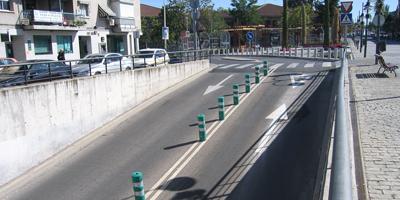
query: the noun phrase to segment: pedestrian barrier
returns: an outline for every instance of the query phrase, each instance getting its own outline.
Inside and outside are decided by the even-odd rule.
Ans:
[[[258,84],[260,83],[260,68],[257,64],[257,66],[255,66],[255,83]]]
[[[233,87],[233,99],[234,105],[238,105],[240,100],[239,91],[239,86],[238,84],[234,84]]]
[[[222,96],[220,97],[218,97],[218,101],[219,115],[219,120],[221,121],[225,119],[225,108],[224,97]]]
[[[268,74],[268,62],[266,59],[263,63],[263,72],[264,76],[267,76]]]
[[[133,188],[135,200],[145,200],[145,196],[143,180],[143,174],[140,172],[134,172],[130,175],[132,176]]]
[[[245,77],[245,91],[246,93],[250,93],[251,89],[251,83],[250,79],[251,75],[250,74],[246,74]]]
[[[197,116],[198,120],[199,136],[199,141],[202,142],[206,141],[207,137],[206,129],[205,116],[204,114],[200,114]]]

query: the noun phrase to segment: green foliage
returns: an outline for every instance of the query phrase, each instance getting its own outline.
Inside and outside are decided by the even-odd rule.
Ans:
[[[302,15],[303,17],[302,10],[302,6],[300,5],[289,9],[288,21],[289,27],[293,28],[296,27],[301,27],[302,25]],[[313,18],[313,12],[314,12],[312,7],[310,4],[306,4],[304,5],[305,17],[305,21],[310,23]],[[309,24],[307,23],[304,25],[308,26]]]
[[[187,3],[184,1],[171,0],[166,6],[166,11],[167,25],[169,28],[169,37],[168,44],[176,44],[180,39],[180,33],[187,30],[187,26],[185,22],[187,21]],[[164,11],[163,7],[162,9],[161,7],[161,12],[158,18],[160,22],[163,22]],[[162,27],[159,27],[158,31],[159,31],[160,38],[161,36]],[[159,24],[163,25],[163,23]]]
[[[232,0],[231,5],[233,8],[229,10],[230,15],[233,17],[234,21],[234,25],[256,25],[262,23],[262,19],[258,12],[257,11],[257,5],[256,7],[257,0]]]
[[[330,19],[330,0],[324,0],[325,4],[324,5],[325,10],[323,20],[324,38],[324,46],[329,46],[330,44],[330,28],[329,30],[331,20]]]
[[[161,29],[162,25],[158,17],[142,17],[141,21],[142,25],[142,32],[143,34],[140,39],[141,44],[141,48],[160,47],[160,44],[162,44],[161,35]]]
[[[223,9],[215,10],[214,11],[213,7],[206,7],[201,10],[201,16],[199,20],[200,23],[204,30],[202,30],[209,33],[221,31],[222,30],[228,28],[228,26],[225,21],[222,15],[224,11]]]

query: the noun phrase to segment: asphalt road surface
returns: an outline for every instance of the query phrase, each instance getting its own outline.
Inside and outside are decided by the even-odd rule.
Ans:
[[[133,170],[143,172],[147,199],[311,199],[318,188],[318,175],[324,140],[329,135],[330,107],[333,94],[331,89],[335,79],[335,68],[338,63],[276,58],[267,58],[272,74],[267,78],[262,77],[261,84],[255,84],[252,77],[252,90],[250,94],[244,93],[244,74],[254,72],[254,66],[262,63],[263,59],[259,58],[244,60],[227,60],[222,57],[213,57],[211,71],[152,104],[139,113],[127,119],[66,160],[49,167],[34,176],[34,180],[28,180],[22,185],[0,196],[7,199],[31,199],[36,200],[55,199],[59,200],[84,199],[114,199],[119,200],[134,199],[130,174]],[[208,138],[206,142],[199,142],[196,116],[201,113],[206,115]],[[225,96],[226,118],[223,122],[218,121],[217,97]],[[232,87],[235,83],[240,84],[241,101],[239,106],[232,106]]]

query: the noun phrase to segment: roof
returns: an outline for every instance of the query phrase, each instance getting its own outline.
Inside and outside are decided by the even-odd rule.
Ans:
[[[140,4],[141,16],[142,17],[152,17],[159,16],[159,15],[161,11],[161,9],[156,7],[144,4]]]
[[[283,7],[278,5],[270,4],[269,3],[261,6],[257,9],[258,13],[263,17],[282,17],[283,9]]]

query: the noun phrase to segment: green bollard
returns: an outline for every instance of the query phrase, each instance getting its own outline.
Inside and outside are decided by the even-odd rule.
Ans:
[[[130,175],[132,176],[133,188],[135,200],[145,200],[144,186],[143,183],[143,174],[140,172],[134,172]]]
[[[219,120],[221,121],[225,119],[225,108],[224,97],[222,96],[220,97],[218,97],[218,101],[219,115]]]
[[[268,74],[268,63],[266,59],[263,63],[263,70],[264,76],[267,76]]]
[[[251,89],[251,84],[250,79],[251,75],[250,74],[246,74],[245,77],[245,83],[246,83],[245,87],[245,91],[246,93],[250,93]]]
[[[233,87],[233,99],[234,105],[238,105],[239,103],[240,98],[239,97],[239,86],[238,84],[234,84]]]
[[[203,114],[199,114],[197,118],[198,118],[198,122],[199,134],[199,140],[200,142],[204,142],[205,141],[207,137],[206,128],[205,119],[205,115]]]
[[[258,84],[260,83],[260,70],[259,66],[256,66],[255,69],[255,83]]]

